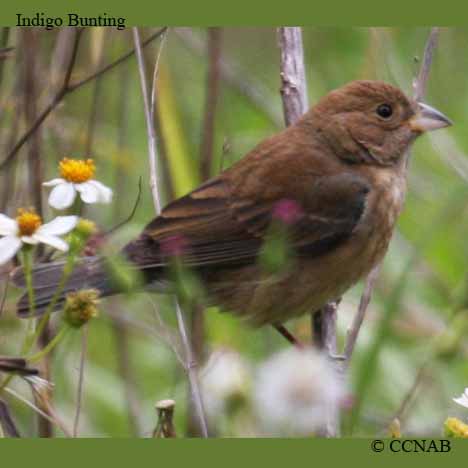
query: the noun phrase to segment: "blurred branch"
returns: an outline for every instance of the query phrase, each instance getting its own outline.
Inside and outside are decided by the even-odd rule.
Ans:
[[[427,360],[424,364],[420,366],[413,383],[408,391],[405,395],[399,407],[395,413],[392,417],[391,420],[397,419],[401,421],[405,414],[417,391],[420,384],[424,379],[427,369],[430,364],[430,360]]]
[[[201,396],[200,387],[198,380],[197,367],[197,363],[193,354],[190,342],[187,335],[182,311],[177,299],[175,299],[176,312],[180,335],[185,350],[186,360],[186,369],[192,391],[192,397],[196,413],[198,414],[201,432],[203,437],[208,437],[207,423],[206,422],[203,405],[203,401]]]
[[[44,418],[49,420],[52,423],[58,426],[67,437],[71,437],[70,432],[58,421],[52,416],[50,416],[24,397],[9,387],[5,387],[4,390],[7,393],[11,395],[23,403],[34,411],[39,414]]]
[[[38,32],[30,28],[25,28],[21,33],[21,47],[23,55],[22,65],[23,78],[22,89],[23,104],[26,123],[27,126],[32,126],[37,118],[37,106],[40,84],[37,76],[40,76],[39,63],[40,52]],[[41,159],[41,133],[36,130],[29,140],[28,145],[28,178],[30,194],[30,199],[39,215],[43,216],[42,201],[42,193],[43,165]],[[37,254],[41,255],[42,246]]]
[[[363,293],[361,297],[357,313],[356,314],[350,327],[347,332],[347,336],[344,351],[344,363],[345,371],[349,366],[350,360],[355,347],[361,326],[365,317],[366,311],[371,299],[373,289],[380,270],[380,265],[377,265],[367,277]]]
[[[14,438],[21,438],[20,434],[12,417],[8,405],[4,401],[0,399],[0,428],[7,437]]]
[[[69,91],[68,90],[69,82],[76,59],[80,40],[83,29],[76,29],[75,33],[73,50],[65,73],[62,85],[56,93],[47,107],[42,111],[34,122],[17,142],[9,152],[4,160],[0,164],[0,170],[10,164],[21,148],[36,131],[47,117]]]
[[[0,317],[2,316],[5,305],[9,287],[10,282],[10,278],[11,277],[7,276],[4,281],[4,285],[2,294],[0,302]]]
[[[133,366],[131,360],[129,341],[129,332],[125,322],[120,321],[113,317],[112,323],[116,341],[116,356],[119,372],[123,382],[124,390],[127,406],[127,413],[132,435],[135,437],[141,436],[142,432],[140,417],[141,410],[140,405],[140,401],[135,384],[136,380]],[[112,304],[118,307],[117,301]],[[120,314],[120,309],[116,312]]]
[[[200,153],[201,157],[201,174],[203,182],[211,176],[213,161],[214,136],[216,119],[216,109],[219,98],[220,78],[221,45],[222,33],[222,29],[218,27],[208,28],[208,48],[207,52],[209,65],[206,82],[205,108],[202,135],[202,140]]]
[[[67,72],[62,86],[53,98],[49,104],[38,117],[34,123],[23,135],[8,153],[4,160],[0,164],[0,170],[9,165],[30,136],[35,132],[48,116],[57,106],[66,95],[78,89],[82,86],[113,69],[117,66],[125,61],[135,53],[135,49],[133,49],[115,61],[109,64],[96,72],[81,80],[70,84],[71,74],[75,63],[80,37],[83,30],[77,29],[75,33],[75,40],[72,55]],[[142,43],[140,47],[144,47],[162,34],[167,28],[162,28],[155,33]]]
[[[211,177],[213,169],[214,151],[214,142],[216,122],[216,112],[219,99],[220,85],[220,68],[222,37],[222,28],[216,27],[208,28],[207,54],[208,62],[208,70],[206,78],[204,118],[203,117],[202,138],[200,150],[200,171],[202,181],[205,181]],[[190,312],[190,335],[191,343],[195,359],[199,363],[201,363],[204,355],[205,345],[205,322],[204,309],[203,305],[197,303],[192,306]],[[190,405],[190,412],[188,420],[188,436],[198,436],[200,433],[198,422],[194,416],[192,405]]]
[[[156,167],[157,159],[156,137],[154,129],[154,123],[151,119],[152,113],[149,107],[148,91],[145,66],[143,59],[138,28],[134,27],[132,29],[136,52],[141,85],[148,136],[148,143],[150,171],[151,175],[151,187],[156,215],[159,215],[161,210],[160,196],[158,188]],[[187,371],[192,392],[192,396],[199,419],[203,437],[208,437],[207,427],[203,407],[196,369],[196,362],[194,361],[190,343],[188,339],[181,309],[176,298],[176,312],[179,329],[187,360]]]
[[[284,116],[287,126],[297,121],[308,109],[307,85],[305,71],[301,28],[297,27],[280,27],[278,30],[278,38],[281,54],[280,73],[282,85],[281,90]]]
[[[17,165],[18,164],[14,163],[8,166],[2,176],[2,180],[0,196],[0,212],[5,213],[7,210],[9,200],[14,198],[16,169]],[[13,116],[9,131],[9,135],[7,140],[6,147],[9,148],[13,145],[17,138],[20,122],[20,112],[16,111]]]
[[[280,128],[282,124],[281,118],[272,98],[272,93],[260,83],[249,79],[246,74],[237,63],[224,57],[220,58],[220,75],[222,79],[241,94],[248,98],[256,107],[262,111],[265,115],[276,127]],[[205,53],[205,48],[202,40],[198,37],[188,28],[176,28],[175,31],[185,45],[199,56],[203,57]]]
[[[86,135],[85,154],[89,157],[94,158],[93,149],[95,130],[99,115],[99,111],[101,107],[100,102],[102,91],[102,79],[103,75],[99,75],[94,81],[94,85],[92,93],[92,100],[91,109],[88,121],[88,125]],[[104,44],[106,40],[106,29],[99,30],[98,28],[93,31],[102,31],[96,39],[92,35],[94,46],[97,50],[95,61],[98,69],[101,69],[104,59]]]
[[[10,31],[10,27],[3,27],[2,32],[0,38],[0,86],[3,80],[3,70],[5,59],[9,57],[14,49],[11,47],[7,47]]]
[[[123,55],[118,59],[105,66],[101,69],[83,79],[71,84],[69,87],[69,92],[74,91],[82,86],[113,69],[130,58],[136,53],[136,49],[134,48]],[[167,29],[167,27],[163,27],[150,36],[141,43],[141,48],[145,47],[163,34]]]
[[[137,381],[132,363],[130,349],[130,331],[126,323],[119,318],[127,318],[130,314],[121,313],[118,300],[112,300],[108,309],[117,313],[112,318],[111,324],[115,339],[116,356],[118,371],[123,383],[127,412],[127,416],[132,436],[137,437],[141,436],[142,430],[140,419],[141,410],[139,397],[135,383]],[[116,186],[121,186],[126,183],[128,176],[125,163],[128,146],[129,101],[130,79],[130,67],[126,65],[120,68],[119,84],[119,120],[116,137],[117,141],[116,180]],[[109,230],[106,234],[111,234],[130,221],[135,214],[140,202],[142,190],[142,177],[140,176],[138,182],[138,193],[130,215]],[[125,197],[117,197],[114,206],[114,219],[120,216],[123,209],[122,203]]]
[[[439,34],[439,27],[432,27],[429,36],[426,43],[421,67],[418,76],[413,84],[414,92],[414,99],[417,101],[422,101],[425,96],[427,87],[427,83],[433,59],[434,50],[437,46]]]

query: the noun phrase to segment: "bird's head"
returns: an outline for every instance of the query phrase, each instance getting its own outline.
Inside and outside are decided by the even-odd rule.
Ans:
[[[356,81],[331,92],[318,103],[305,118],[327,141],[339,157],[353,163],[364,163],[388,166],[398,163],[415,138],[425,132],[449,126],[451,122],[448,118],[434,108],[409,98],[399,89],[389,84],[378,81]]]

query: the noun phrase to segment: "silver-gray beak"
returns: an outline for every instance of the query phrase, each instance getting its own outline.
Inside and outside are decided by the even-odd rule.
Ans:
[[[409,121],[411,129],[415,132],[421,133],[425,132],[439,129],[447,127],[452,125],[452,121],[443,114],[434,108],[426,104],[419,102],[418,105],[418,111]]]

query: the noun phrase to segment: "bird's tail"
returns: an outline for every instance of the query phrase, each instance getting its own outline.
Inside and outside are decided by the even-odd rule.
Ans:
[[[112,286],[104,267],[104,262],[98,257],[87,257],[80,260],[70,275],[61,291],[54,307],[55,310],[59,310],[65,301],[67,294],[76,291],[86,289],[94,289],[98,290],[101,296],[107,296],[116,292]],[[54,296],[63,277],[64,262],[54,262],[56,263],[38,264],[33,268],[32,277],[32,283],[34,291],[34,315],[39,316],[45,312]],[[17,314],[21,317],[29,317],[31,314],[28,295],[26,292],[19,300],[17,306]],[[26,282],[24,271],[19,267],[13,274],[13,283],[19,287],[26,287]]]

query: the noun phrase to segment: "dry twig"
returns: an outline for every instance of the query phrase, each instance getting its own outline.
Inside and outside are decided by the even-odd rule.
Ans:
[[[284,116],[287,127],[297,121],[308,109],[307,85],[305,71],[301,28],[297,27],[280,27],[278,30],[278,39],[281,53],[280,74],[282,83],[281,90]]]

